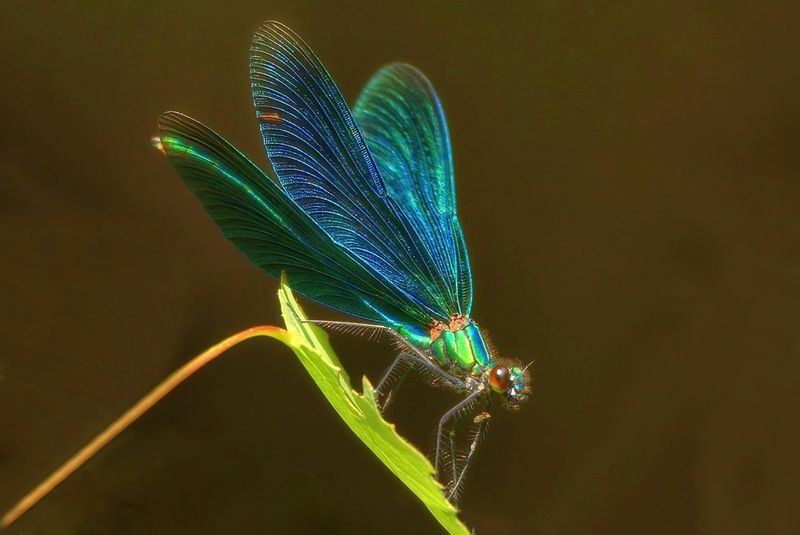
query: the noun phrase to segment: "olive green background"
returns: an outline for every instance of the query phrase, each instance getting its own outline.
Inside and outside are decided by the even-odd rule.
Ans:
[[[476,291],[474,313],[504,355],[534,360],[534,396],[519,414],[498,413],[467,481],[462,517],[480,533],[800,533],[800,469],[798,432],[800,332],[800,43],[797,2],[451,2],[17,2],[0,3],[0,508],[6,508],[183,361],[222,338],[253,324],[279,322],[275,282],[250,265],[222,237],[165,160],[148,145],[159,113],[173,108],[203,120],[265,166],[250,101],[247,70],[249,38],[261,20],[280,19],[301,34],[319,54],[350,101],[380,64],[401,59],[429,74],[445,103],[454,147],[459,207],[472,258]],[[15,534],[437,533],[431,515],[349,434],[286,348],[263,339],[233,350],[173,394],[7,532]],[[404,387],[389,417],[422,448],[430,447],[435,420],[456,398],[415,381]],[[335,335],[333,341],[353,378],[376,377],[392,358],[391,346]],[[337,317],[318,306],[306,306],[312,317]]]

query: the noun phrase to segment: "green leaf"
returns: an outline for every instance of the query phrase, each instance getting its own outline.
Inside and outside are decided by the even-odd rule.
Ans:
[[[326,333],[316,326],[303,322],[306,318],[288,286],[282,281],[279,293],[282,313],[289,336],[279,338],[291,348],[330,404],[352,431],[422,502],[449,534],[469,535],[469,529],[457,518],[457,510],[445,497],[442,486],[434,479],[434,468],[424,455],[396,432],[394,426],[383,419],[375,402],[373,386],[365,376],[362,380],[363,393],[359,394],[351,388],[349,378],[329,344]]]

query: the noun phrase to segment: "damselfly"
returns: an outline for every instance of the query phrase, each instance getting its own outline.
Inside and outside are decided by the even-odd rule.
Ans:
[[[167,112],[159,120],[158,145],[223,233],[250,261],[275,277],[285,275],[291,288],[312,300],[355,317],[359,322],[315,321],[323,327],[383,331],[396,339],[402,349],[376,386],[379,402],[385,407],[401,370],[417,369],[434,382],[465,394],[463,399],[440,418],[433,461],[439,478],[448,485],[448,498],[455,501],[476,447],[485,433],[491,411],[498,403],[515,410],[529,395],[528,371],[515,362],[497,357],[486,344],[484,335],[472,316],[472,280],[464,236],[457,216],[451,148],[444,112],[432,85],[420,71],[406,64],[390,64],[374,74],[351,111],[331,77],[313,51],[289,27],[268,21],[255,33],[250,50],[250,77],[256,117],[276,181],[220,136],[197,121],[177,112]],[[472,433],[468,448],[459,454],[455,444],[455,424],[467,415]]]

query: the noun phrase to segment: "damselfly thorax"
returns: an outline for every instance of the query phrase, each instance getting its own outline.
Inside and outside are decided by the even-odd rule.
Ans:
[[[411,344],[429,353],[438,364],[449,370],[480,376],[484,368],[493,366],[494,362],[491,356],[478,325],[466,315],[454,315],[448,323],[436,321],[427,332],[408,326],[403,326],[398,329],[398,333]]]
[[[412,326],[400,326],[396,332],[411,346],[417,349],[444,371],[462,380],[468,390],[485,386],[504,396],[506,404],[514,409],[530,389],[525,377],[525,370],[513,365],[506,366],[495,357],[486,342],[486,337],[476,322],[467,315],[453,315],[448,322],[435,321],[426,332]]]

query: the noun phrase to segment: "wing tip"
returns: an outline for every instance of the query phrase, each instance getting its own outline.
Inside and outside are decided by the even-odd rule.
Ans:
[[[269,37],[286,39],[286,35],[294,39],[298,38],[296,33],[292,29],[282,22],[275,20],[266,20],[259,25],[255,32],[252,40],[252,44],[255,45],[260,42]]]
[[[170,133],[175,134],[179,134],[200,129],[209,129],[203,123],[181,112],[169,110],[160,115],[157,122],[157,129],[160,136]]]
[[[159,152],[165,156],[169,156],[167,148],[163,139],[180,128],[180,124],[185,119],[190,118],[180,112],[170,110],[161,114],[156,121],[156,130],[157,134],[152,136],[150,140],[151,145]]]
[[[181,122],[184,118],[188,119],[189,117],[182,113],[177,111],[169,110],[160,115],[157,121],[157,129],[160,133],[173,127]]]
[[[174,156],[183,154],[179,147],[188,142],[195,143],[199,140],[205,140],[210,137],[220,137],[216,133],[201,122],[181,112],[171,110],[164,112],[157,120],[157,134],[151,138],[151,142],[155,148],[171,159]]]

